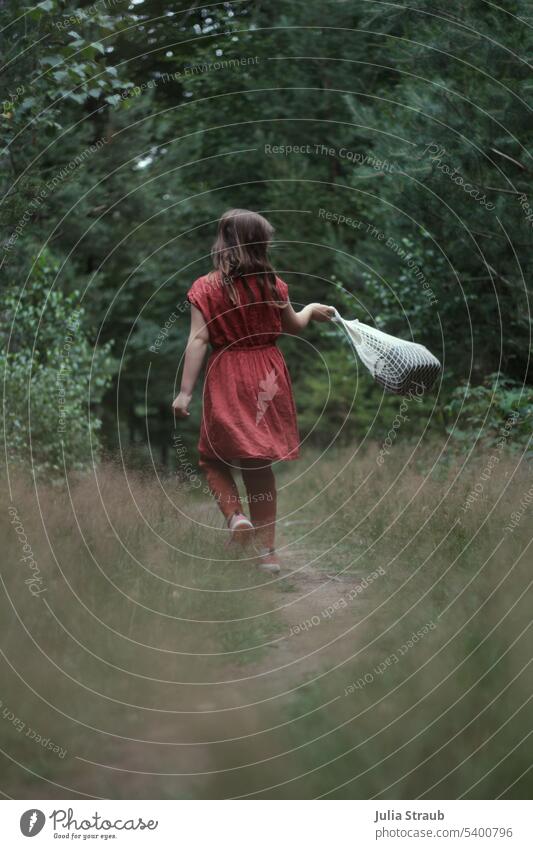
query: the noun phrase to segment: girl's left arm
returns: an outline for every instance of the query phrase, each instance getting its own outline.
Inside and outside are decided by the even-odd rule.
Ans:
[[[209,336],[208,329],[201,311],[191,304],[191,323],[190,332],[186,349],[180,392],[174,401],[172,407],[176,416],[183,418],[190,415],[188,409],[194,388],[201,370],[209,342]]]
[[[335,313],[334,308],[329,306],[318,303],[311,303],[296,313],[289,300],[281,311],[281,321],[283,331],[290,334],[297,334],[306,327],[311,321],[326,322],[331,320]]]

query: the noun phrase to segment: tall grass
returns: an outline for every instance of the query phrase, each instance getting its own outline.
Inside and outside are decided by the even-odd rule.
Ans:
[[[19,474],[3,487],[2,522],[3,565],[0,746],[3,751],[3,793],[16,798],[106,797],[111,798],[301,797],[382,798],[529,797],[532,784],[528,743],[531,685],[530,519],[526,509],[513,531],[505,530],[532,482],[531,468],[511,455],[503,456],[483,480],[487,458],[478,453],[465,465],[428,447],[413,454],[397,445],[381,466],[376,463],[376,446],[319,458],[308,453],[301,463],[287,465],[280,476],[278,546],[285,565],[280,580],[258,573],[248,553],[224,548],[225,534],[215,506],[172,478],[125,471],[119,463],[108,463],[63,485],[36,485]],[[32,574],[21,545],[21,531],[30,546],[46,591],[34,596],[25,580]],[[66,750],[64,757],[36,742],[35,733]],[[8,507],[17,510],[18,533]]]

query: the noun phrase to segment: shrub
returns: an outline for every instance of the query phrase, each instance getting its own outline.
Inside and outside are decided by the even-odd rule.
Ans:
[[[472,443],[473,439],[479,440],[487,448],[496,446],[503,438],[511,450],[524,450],[530,442],[533,419],[533,387],[522,384],[500,373],[493,373],[488,376],[483,384],[474,387],[468,382],[464,382],[453,391],[451,399],[445,409],[447,416],[454,421],[448,424],[447,430],[461,449]]]
[[[59,267],[49,253],[41,253],[37,259],[27,285],[20,294],[14,287],[8,288],[2,297],[3,335],[0,365],[3,376],[3,432],[9,461],[31,465],[35,472],[63,472],[64,468],[79,469],[85,468],[99,448],[98,432],[101,423],[94,411],[110,381],[115,368],[110,352],[111,343],[93,348],[88,327],[84,327],[85,313],[77,290],[66,296],[52,287]]]

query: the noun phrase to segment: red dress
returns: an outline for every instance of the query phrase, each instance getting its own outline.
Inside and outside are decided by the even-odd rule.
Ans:
[[[201,311],[206,322],[213,351],[207,362],[203,398],[203,414],[198,448],[201,454],[229,461],[238,458],[254,458],[270,460],[293,460],[299,456],[299,439],[295,408],[290,379],[284,358],[276,343],[281,331],[281,308],[265,301],[256,278],[247,278],[246,283],[253,294],[252,298],[242,280],[234,281],[241,302],[236,306],[231,303],[227,289],[220,284],[218,275],[211,277],[205,275],[194,282],[187,295],[189,301]],[[288,285],[277,276],[276,286],[280,301],[288,301]]]

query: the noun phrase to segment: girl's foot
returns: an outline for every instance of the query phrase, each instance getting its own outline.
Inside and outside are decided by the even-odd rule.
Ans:
[[[252,541],[254,532],[254,527],[250,520],[241,512],[235,512],[228,522],[228,526],[231,532],[230,543],[237,543],[243,545]]]
[[[258,560],[257,564],[258,568],[272,574],[276,574],[280,572],[280,564],[274,549],[265,548],[260,550],[258,554]]]

